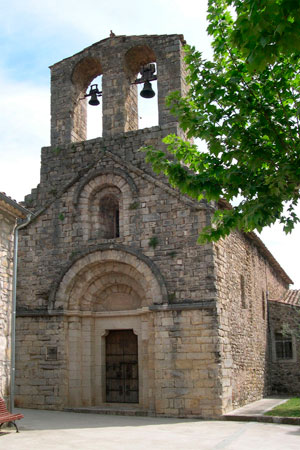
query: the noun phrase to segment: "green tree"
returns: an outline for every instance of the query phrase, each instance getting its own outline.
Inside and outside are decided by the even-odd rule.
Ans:
[[[205,228],[199,237],[202,242],[216,240],[227,235],[235,228],[248,232],[255,229],[259,231],[278,220],[282,223],[285,232],[290,232],[299,220],[295,211],[299,198],[300,174],[300,95],[299,91],[300,77],[299,26],[300,9],[298,0],[208,0],[208,33],[213,37],[214,61],[204,60],[199,52],[189,46],[185,47],[190,89],[188,95],[182,99],[177,91],[169,96],[168,104],[173,114],[178,117],[180,125],[189,138],[200,138],[206,142],[208,151],[200,151],[197,146],[172,135],[164,139],[166,146],[165,153],[148,146],[146,158],[157,172],[163,172],[172,184],[185,193],[199,200],[204,198],[216,205],[212,227]],[[218,207],[220,197],[230,202],[239,198],[239,203],[231,208]],[[287,24],[280,25],[284,20],[279,11],[287,11]],[[234,20],[230,10],[234,6],[237,15]],[[294,41],[287,45],[290,36]]]
[[[282,55],[288,56],[300,51],[300,5],[299,0],[229,0],[228,4],[233,5],[237,13],[237,17],[234,24],[230,42],[240,50],[243,57],[245,57],[250,71],[265,69],[268,64],[272,64]]]

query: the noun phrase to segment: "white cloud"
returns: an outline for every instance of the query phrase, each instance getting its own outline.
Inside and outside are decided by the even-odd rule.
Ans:
[[[33,84],[13,82],[7,79],[2,72],[0,75],[0,134],[1,138],[0,145],[1,164],[0,169],[0,190],[5,192],[12,197],[19,201],[23,199],[24,195],[30,193],[31,188],[35,187],[39,181],[40,151],[41,146],[49,145],[49,92],[47,88],[37,87]]]

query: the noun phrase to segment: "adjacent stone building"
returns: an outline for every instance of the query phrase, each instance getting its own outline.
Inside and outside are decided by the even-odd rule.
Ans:
[[[24,219],[26,216],[26,210],[20,205],[5,194],[0,192],[0,397],[8,399],[10,382],[11,366],[11,326],[12,308],[13,278],[14,242],[14,231],[17,223],[17,219]]]
[[[275,394],[295,395],[300,396],[300,347],[299,343],[300,335],[300,291],[290,290],[285,293],[282,297],[269,298],[269,316],[270,324],[269,355],[269,365],[268,369],[270,388],[271,392]]]
[[[286,296],[291,280],[255,234],[232,233],[230,237],[215,244],[198,245],[196,240],[202,228],[210,222],[213,206],[190,199],[171,187],[165,178],[154,174],[139,148],[152,144],[162,149],[161,139],[169,133],[183,135],[176,120],[165,107],[165,98],[172,91],[186,92],[183,39],[179,34],[158,36],[118,36],[103,40],[51,67],[51,146],[42,149],[41,183],[26,199],[26,205],[36,212],[36,216],[22,232],[19,253],[16,404],[25,407],[44,408],[119,407],[125,403],[153,415],[216,417],[236,407],[261,397],[269,391],[268,370],[269,297],[280,298]],[[138,129],[138,99],[135,81],[141,68],[150,63],[156,65],[157,75],[159,125],[151,128]],[[103,137],[86,141],[86,90],[95,77],[102,75]]]

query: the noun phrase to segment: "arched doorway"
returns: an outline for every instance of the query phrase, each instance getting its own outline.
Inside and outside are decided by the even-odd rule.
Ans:
[[[66,272],[62,279],[54,300],[55,308],[64,308],[67,361],[66,398],[65,406],[82,407],[96,406],[111,403],[135,403],[146,409],[149,402],[149,374],[148,370],[149,336],[153,329],[152,313],[149,307],[154,303],[161,303],[165,300],[166,289],[155,266],[143,256],[139,257],[125,250],[108,248],[86,255],[75,262]]]

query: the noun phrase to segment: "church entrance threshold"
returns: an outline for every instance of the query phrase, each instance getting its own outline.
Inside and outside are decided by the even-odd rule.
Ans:
[[[138,348],[137,337],[132,330],[112,330],[106,337],[106,403],[139,403],[138,371]]]

